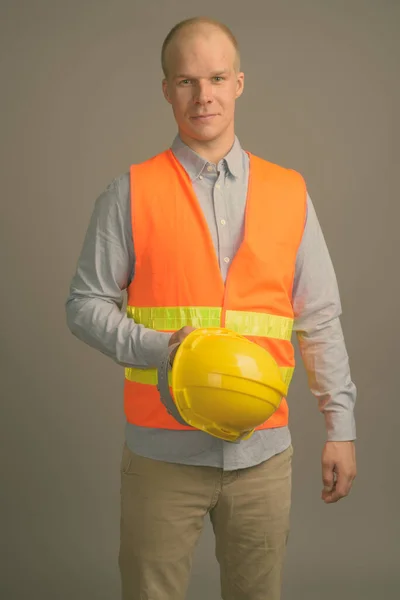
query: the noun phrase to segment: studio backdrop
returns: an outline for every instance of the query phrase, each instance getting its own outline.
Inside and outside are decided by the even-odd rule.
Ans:
[[[0,597],[5,600],[118,600],[120,589],[117,561],[119,534],[119,466],[124,433],[123,368],[75,339],[66,327],[64,304],[96,198],[113,179],[128,170],[131,163],[146,159],[168,147],[177,131],[172,113],[161,92],[160,48],[166,33],[179,20],[201,14],[221,20],[233,29],[241,47],[246,90],[237,105],[237,134],[243,147],[268,160],[300,171],[306,179],[336,270],[343,307],[342,323],[358,398],[356,411],[358,475],[349,498],[329,507],[321,501],[321,453],[325,439],[324,421],[308,388],[301,359],[289,394],[290,424],[294,444],[292,525],[284,578],[284,600],[394,600],[400,597],[399,556],[399,365],[399,109],[400,3],[395,0],[281,0],[237,1],[152,0],[2,0],[0,24],[1,118],[1,364],[1,538],[4,556],[1,561]],[[212,531],[207,522],[196,552],[188,600],[217,600],[220,594]]]

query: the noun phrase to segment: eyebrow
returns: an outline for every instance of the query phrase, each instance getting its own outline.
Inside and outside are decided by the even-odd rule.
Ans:
[[[211,76],[213,77],[218,76],[225,75],[229,72],[228,69],[224,69],[224,70],[217,71],[212,73]],[[196,78],[192,76],[187,74],[179,74],[174,77],[177,79],[194,79]]]

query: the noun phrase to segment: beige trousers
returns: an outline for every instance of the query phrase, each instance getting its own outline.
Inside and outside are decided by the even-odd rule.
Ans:
[[[226,472],[219,468],[181,465],[153,460],[134,455],[125,444],[121,465],[121,520],[119,561],[123,600],[184,600],[190,576],[193,552],[202,530],[206,515],[210,515],[216,542],[216,556],[220,567],[221,595],[224,600],[279,600],[281,596],[281,578],[288,535],[291,497],[291,469],[292,447],[257,466]]]

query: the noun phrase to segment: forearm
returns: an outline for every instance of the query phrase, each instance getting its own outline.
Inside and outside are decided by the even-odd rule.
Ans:
[[[100,298],[88,298],[71,295],[68,300],[66,306],[67,323],[70,330],[78,339],[111,358],[118,364],[125,367],[148,368],[157,367],[166,351],[171,334],[155,331],[144,327],[122,313],[116,303]]]
[[[336,317],[317,328],[307,332],[298,332],[297,336],[301,355],[306,371],[310,390],[317,399],[319,408],[325,418],[327,437],[328,441],[347,441],[356,439],[356,429],[354,415],[354,407],[356,399],[356,388],[351,378],[349,362],[339,317]]]

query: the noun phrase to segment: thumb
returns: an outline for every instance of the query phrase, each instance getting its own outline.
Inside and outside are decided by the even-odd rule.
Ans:
[[[322,476],[324,487],[324,491],[329,492],[333,490],[334,486],[334,478],[333,467],[330,465],[324,465],[323,467]]]

